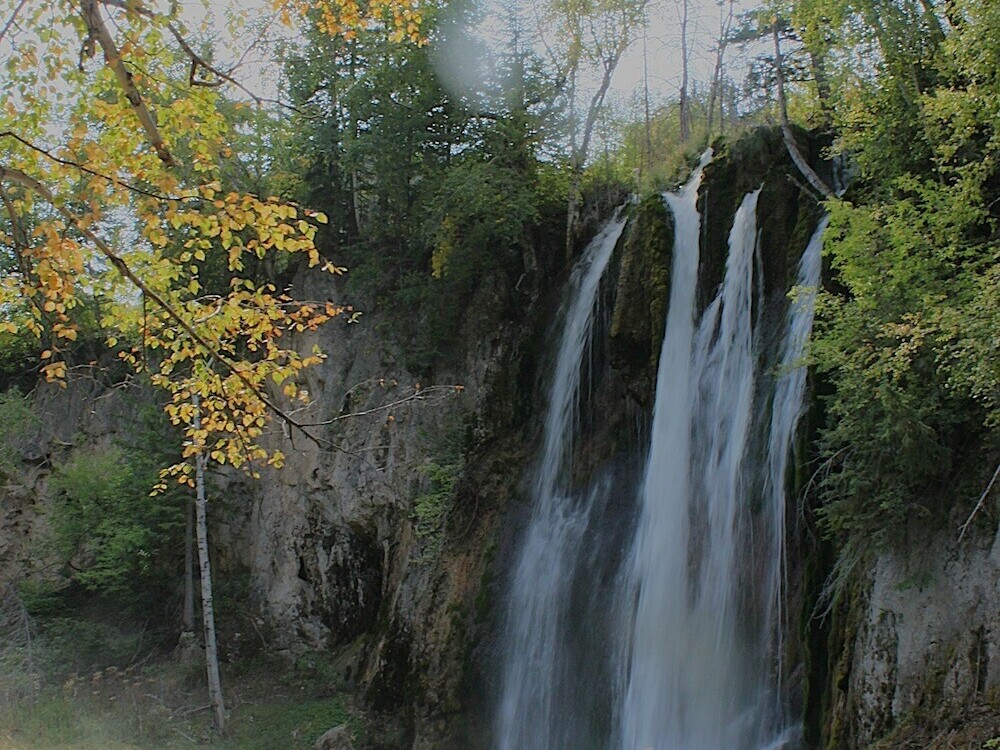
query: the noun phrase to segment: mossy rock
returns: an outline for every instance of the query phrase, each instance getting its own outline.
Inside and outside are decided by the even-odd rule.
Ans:
[[[621,264],[610,328],[610,357],[612,367],[620,373],[630,394],[640,403],[648,405],[651,401],[669,301],[674,225],[672,214],[667,210],[661,196],[655,195],[643,200],[635,209],[621,250]]]
[[[729,235],[736,212],[747,194],[762,188],[757,207],[757,224],[760,235],[759,251],[764,273],[764,291],[766,299],[783,299],[789,288],[794,285],[798,261],[822,212],[818,202],[801,188],[804,181],[789,156],[779,127],[759,127],[731,143],[716,141],[715,156],[705,169],[698,204],[702,217],[698,297],[699,310],[703,310],[714,296],[724,277]],[[801,129],[795,129],[795,137],[801,151],[818,170],[825,173],[826,167],[820,160],[821,147],[817,140]]]

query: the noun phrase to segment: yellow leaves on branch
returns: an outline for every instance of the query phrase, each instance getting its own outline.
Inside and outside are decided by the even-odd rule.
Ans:
[[[331,36],[338,35],[348,39],[354,38],[358,29],[379,25],[387,29],[391,40],[397,42],[405,40],[421,45],[427,42],[421,35],[422,15],[416,0],[369,0],[363,4],[355,0],[271,0],[272,7],[281,14],[282,21],[287,25],[292,25],[292,12],[312,20],[318,30]]]
[[[3,41],[15,54],[0,69],[0,245],[10,250],[14,268],[0,277],[0,332],[28,332],[46,342],[40,370],[49,381],[65,380],[84,316],[99,315],[105,343],[137,371],[145,371],[171,395],[166,414],[185,434],[184,460],[199,454],[232,466],[281,465],[285,456],[264,446],[269,422],[308,400],[301,373],[324,359],[320,351],[298,352],[292,336],[313,331],[345,310],[329,301],[300,301],[265,281],[273,257],[295,256],[324,272],[340,273],[344,270],[322,259],[316,245],[317,230],[327,217],[279,198],[254,195],[222,182],[235,138],[218,89],[186,79],[186,71],[199,64],[163,4],[147,2],[41,0],[28,4],[15,2],[2,18],[16,18]],[[413,0],[376,0],[362,7],[352,0],[275,2],[275,7],[306,17],[328,33],[350,34],[355,29],[380,23],[395,36],[419,42],[421,16]],[[190,463],[181,463],[166,472],[184,483],[190,479]],[[196,427],[192,397],[200,399],[200,426]]]
[[[156,246],[165,247],[174,236],[185,233],[190,237],[183,243],[184,251],[179,255],[180,262],[205,261],[206,253],[217,247],[227,252],[229,271],[243,271],[245,266],[243,254],[247,253],[262,259],[270,251],[306,254],[310,268],[321,262],[315,243],[316,223],[327,223],[327,217],[320,212],[302,211],[304,218],[299,218],[299,208],[274,197],[263,199],[250,194],[233,192],[221,195],[221,183],[215,181],[199,187],[198,193],[190,196],[193,200],[184,203],[172,202],[162,219],[174,233],[166,232],[157,217],[149,217],[144,231],[147,241]]]

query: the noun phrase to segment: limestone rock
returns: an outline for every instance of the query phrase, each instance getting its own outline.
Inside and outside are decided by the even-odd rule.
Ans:
[[[962,725],[974,707],[992,705],[1000,685],[1000,536],[969,538],[958,544],[951,533],[943,532],[909,544],[903,550],[881,552],[870,573],[870,591],[861,606],[857,634],[848,648],[854,649],[847,678],[834,698],[841,714],[832,720],[847,729],[832,746],[856,748],[870,747],[891,732],[899,733],[914,725],[932,730]]]
[[[352,734],[347,726],[342,724],[335,727],[327,731],[317,739],[314,745],[314,750],[355,750]]]

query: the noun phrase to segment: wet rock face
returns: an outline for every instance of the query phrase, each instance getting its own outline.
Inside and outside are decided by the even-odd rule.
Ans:
[[[636,207],[620,252],[620,267],[615,295],[617,301],[612,313],[609,343],[611,366],[620,373],[630,394],[639,403],[650,406],[670,295],[670,274],[674,236],[673,218],[660,196],[651,196]]]
[[[831,688],[834,692],[831,726],[836,728],[823,744],[838,748],[867,748],[892,735],[905,737],[924,729],[931,737],[967,722],[976,714],[991,713],[993,728],[1000,733],[996,703],[1000,681],[1000,534],[965,539],[959,546],[951,533],[943,533],[909,544],[906,549],[879,554],[870,575],[868,594],[860,607],[857,633],[845,646],[850,649],[848,672]],[[887,739],[885,747],[913,747]]]

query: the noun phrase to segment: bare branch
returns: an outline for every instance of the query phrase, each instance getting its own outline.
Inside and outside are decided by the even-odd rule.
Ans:
[[[0,30],[0,43],[3,39],[15,23],[18,16],[23,9],[27,2],[27,0],[21,0],[20,2],[13,12],[11,16],[5,24],[2,30]]]
[[[319,422],[309,423],[303,423],[301,427],[313,427],[326,426],[349,419],[366,416],[391,410],[408,403],[427,400],[433,395],[435,399],[441,399],[453,394],[458,394],[464,390],[463,386],[457,385],[440,385],[419,389],[415,389],[413,393],[389,403],[368,409],[339,415],[331,419]]]
[[[981,509],[990,493],[1000,474],[1000,465],[998,465],[985,489],[981,495],[975,507],[965,522],[960,529],[958,541],[961,542],[968,528],[977,514]]]

